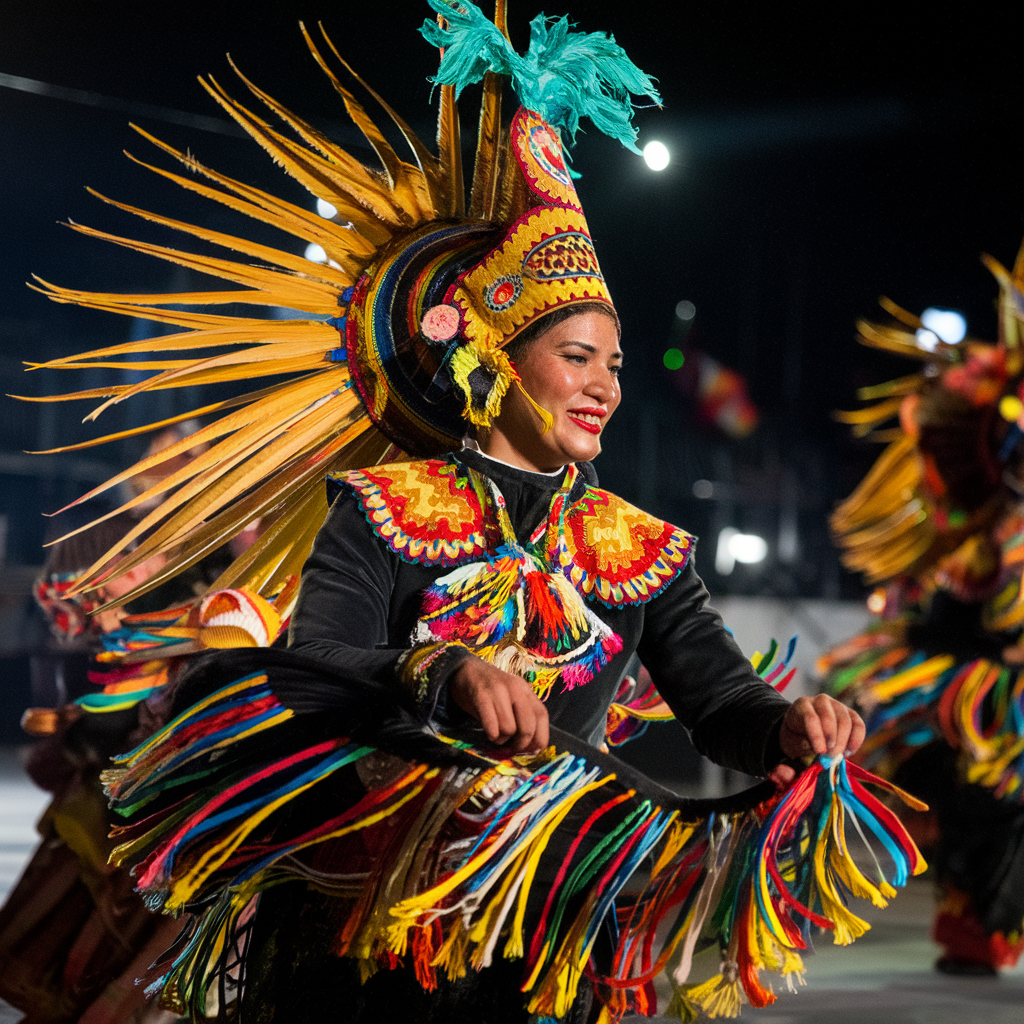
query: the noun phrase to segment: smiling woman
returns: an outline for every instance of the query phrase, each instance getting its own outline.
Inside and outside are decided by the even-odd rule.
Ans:
[[[103,393],[104,406],[163,387],[284,375],[285,381],[195,412],[211,422],[153,458],[162,462],[209,445],[131,503],[157,502],[124,541],[140,543],[121,562],[104,555],[77,587],[96,587],[163,552],[166,579],[261,516],[261,536],[215,583],[291,628],[269,651],[246,647],[203,656],[176,684],[169,720],[104,775],[113,809],[124,817],[112,861],[130,869],[149,905],[185,922],[153,985],[166,1009],[199,1020],[320,1024],[344,1011],[346,1023],[608,1021],[653,1010],[651,980],[680,951],[679,987],[699,941],[718,943],[724,970],[707,984],[679,988],[674,1013],[738,1011],[741,988],[757,1006],[773,1001],[760,971],[800,972],[801,922],[832,928],[846,942],[866,926],[844,908],[846,890],[883,898],[838,845],[848,814],[882,837],[896,862],[895,882],[923,865],[896,819],[849,777],[842,755],[861,744],[860,718],[826,695],[789,704],[768,682],[786,678],[773,653],[751,667],[712,608],[692,565],[693,537],[601,488],[591,461],[619,401],[620,328],[562,147],[584,115],[635,150],[629,96],[658,94],[608,35],[572,33],[566,19],[535,18],[526,57],[509,46],[501,2],[493,22],[468,1],[429,0],[439,16],[421,31],[442,52],[437,156],[385,105],[415,161],[401,159],[311,39],[310,48],[384,165],[372,172],[250,83],[245,86],[299,137],[293,141],[209,83],[222,108],[337,215],[331,220],[231,180],[164,146],[193,173],[173,181],[324,249],[325,263],[176,221],[169,225],[244,254],[238,262],[125,243],[230,281],[233,289],[173,295],[96,295],[43,284],[49,297],[174,322],[183,333],[51,362],[76,368],[144,352],[150,378]],[[724,804],[686,801],[628,770],[602,750],[607,729],[653,708],[680,718],[698,749],[722,764],[770,781]],[[147,632],[146,644],[229,643],[202,599]],[[478,155],[469,196],[463,185],[456,96],[483,79]],[[631,705],[620,688],[634,653],[646,666],[661,696]],[[314,314],[287,321],[209,313],[242,301]],[[504,121],[500,76],[511,77],[523,106]],[[624,888],[645,858],[653,867],[638,897]],[[826,754],[783,794],[801,766],[785,760]],[[154,348],[200,352],[192,357],[151,362]],[[146,475],[148,458],[112,481]]]
[[[618,321],[608,307],[593,304],[594,308],[576,307],[583,311],[542,318],[533,325],[532,336],[515,340],[505,349],[523,385],[509,392],[493,424],[479,434],[480,449],[491,457],[534,472],[553,473],[570,462],[591,461],[601,452],[600,434],[622,398],[618,380],[623,358],[619,343]],[[550,425],[538,415],[537,405],[551,417]]]

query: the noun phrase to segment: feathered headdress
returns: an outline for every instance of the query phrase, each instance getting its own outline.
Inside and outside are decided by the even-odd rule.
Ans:
[[[653,85],[608,35],[575,33],[566,20],[534,19],[528,53],[519,57],[507,41],[503,0],[492,23],[468,0],[429,0],[440,18],[425,23],[422,34],[444,51],[436,81],[440,97],[436,156],[347,64],[324,33],[322,47],[302,28],[310,50],[379,159],[383,169],[369,169],[238,72],[240,79],[279,123],[273,123],[237,102],[212,77],[202,83],[211,96],[290,176],[338,211],[332,220],[224,175],[136,129],[186,169],[186,175],[135,161],[198,195],[323,248],[327,261],[317,264],[291,252],[105,199],[118,208],[230,251],[217,258],[134,240],[74,224],[74,229],[221,279],[230,288],[156,295],[83,292],[36,280],[48,298],[172,325],[177,334],[115,345],[29,367],[110,368],[145,372],[143,381],[34,400],[100,399],[87,420],[136,394],[199,385],[277,378],[277,382],[152,424],[54,451],[76,450],[198,417],[206,424],[177,443],[136,463],[79,500],[145,475],[151,466],[202,446],[203,452],[117,509],[153,509],[85,573],[80,590],[125,572],[161,552],[169,556],[164,568],[123,599],[128,601],[182,571],[262,516],[264,533],[215,583],[213,589],[244,588],[273,599],[297,576],[326,512],[324,478],[329,474],[412,455],[435,454],[458,444],[467,422],[488,426],[517,375],[501,347],[527,325],[560,305],[610,301],[562,148],[562,135],[574,136],[581,115],[634,149],[630,93],[658,99]],[[463,87],[484,82],[475,168],[468,203],[463,178],[457,98]],[[332,57],[368,91],[407,140],[412,159],[400,157],[327,60]],[[523,105],[506,126],[501,115],[502,76],[509,76]],[[282,320],[261,315],[269,308],[302,310],[307,316]],[[217,306],[248,304],[249,315],[213,312]]]
[[[854,435],[888,442],[887,447],[855,491],[834,512],[830,524],[846,566],[862,574],[868,583],[880,582],[908,572],[922,573],[976,534],[986,532],[1005,497],[1004,470],[1017,455],[1024,432],[1024,337],[1024,246],[1010,272],[989,255],[982,258],[999,283],[999,340],[993,345],[970,338],[948,345],[927,332],[921,320],[884,297],[880,302],[894,320],[887,326],[860,321],[858,327],[862,344],[920,360],[922,371],[881,385],[860,389],[858,397],[873,404],[861,410],[836,415],[853,427]],[[898,425],[885,427],[895,417]]]

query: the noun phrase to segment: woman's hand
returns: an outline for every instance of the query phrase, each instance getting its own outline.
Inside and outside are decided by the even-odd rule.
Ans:
[[[859,714],[828,695],[820,694],[813,698],[800,697],[791,705],[783,719],[780,734],[780,745],[786,758],[800,759],[810,755],[828,754],[833,757],[839,754],[851,754],[859,748],[865,738],[865,725]],[[796,769],[781,763],[768,775],[779,788],[787,787],[796,777]]]
[[[503,671],[476,657],[469,657],[460,663],[448,684],[449,695],[462,710],[480,722],[489,740],[498,745],[508,744],[516,753],[540,750],[548,745],[549,735],[547,709],[534,693],[530,684],[519,676]]]

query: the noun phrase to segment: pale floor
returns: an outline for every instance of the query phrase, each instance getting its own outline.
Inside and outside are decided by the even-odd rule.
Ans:
[[[821,939],[818,953],[807,961],[807,986],[794,995],[782,991],[775,1006],[760,1010],[745,1008],[741,1016],[752,1024],[955,1024],[1024,1024],[1024,966],[995,979],[951,979],[936,974],[931,967],[938,952],[927,936],[932,907],[930,883],[916,879],[884,912],[869,907],[861,912],[873,922],[873,929],[849,948],[838,948]],[[34,823],[48,799],[22,774],[16,750],[0,748],[0,899],[10,888],[35,844]],[[0,1001],[0,1024],[14,1024],[21,1015]],[[705,966],[706,974],[715,968]]]
[[[18,750],[8,747],[0,747],[0,901],[6,898],[6,894],[13,886],[38,840],[35,823],[48,802],[49,795],[35,787],[22,771]],[[22,1015],[0,999],[0,1024],[14,1024]]]

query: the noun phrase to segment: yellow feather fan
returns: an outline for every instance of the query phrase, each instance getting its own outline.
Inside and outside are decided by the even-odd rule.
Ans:
[[[141,460],[76,501],[84,502],[126,481],[143,478],[152,467],[203,446],[201,453],[109,514],[146,508],[135,527],[86,571],[77,589],[90,590],[162,553],[168,559],[162,569],[118,601],[127,602],[156,587],[226,542],[257,517],[263,518],[263,535],[213,584],[215,589],[244,588],[270,599],[283,593],[290,604],[296,579],[326,512],[323,482],[327,474],[392,460],[403,454],[376,429],[366,415],[345,362],[330,358],[343,342],[329,319],[345,312],[345,295],[383,247],[429,221],[466,216],[459,123],[452,86],[441,86],[437,158],[381,99],[366,86],[407,141],[413,160],[402,160],[334,71],[302,25],[308,47],[381,162],[381,171],[367,168],[236,71],[251,94],[292,132],[287,135],[235,100],[212,78],[202,83],[216,102],[295,180],[339,212],[332,220],[213,170],[137,128],[140,134],[187,170],[181,175],[131,157],[135,162],[187,190],[324,249],[329,262],[318,265],[291,252],[162,216],[99,196],[117,208],[227,250],[231,255],[218,258],[122,237],[72,223],[73,230],[221,279],[228,289],[163,294],[94,293],[65,288],[37,278],[37,289],[54,301],[143,318],[181,329],[177,334],[110,346],[27,366],[31,369],[113,368],[146,372],[143,382],[81,391],[29,401],[100,400],[86,420],[133,396],[170,388],[284,377],[277,383],[146,425],[51,451],[75,451],[201,417],[206,425],[169,447]],[[484,86],[479,149],[470,204],[471,217],[487,220],[504,200],[499,79]],[[228,303],[301,310],[321,319],[279,320],[206,311]],[[321,26],[326,50],[348,69]],[[503,2],[499,2],[498,25],[504,27]]]

